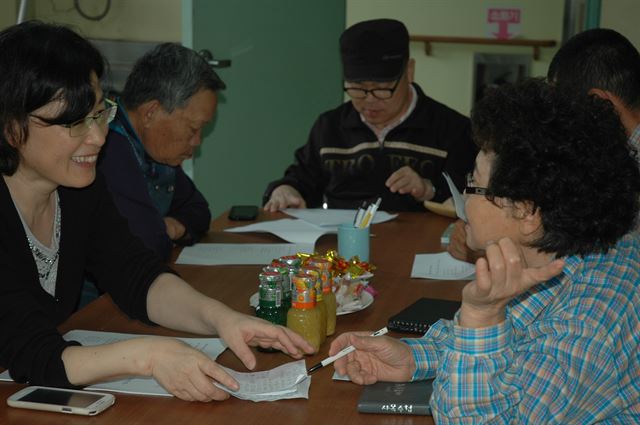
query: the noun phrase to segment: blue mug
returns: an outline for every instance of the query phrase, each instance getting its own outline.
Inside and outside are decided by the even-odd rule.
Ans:
[[[360,260],[368,262],[369,260],[370,242],[370,226],[363,228],[354,227],[353,223],[344,223],[338,226],[338,254],[342,257],[348,260],[354,256],[358,256]]]

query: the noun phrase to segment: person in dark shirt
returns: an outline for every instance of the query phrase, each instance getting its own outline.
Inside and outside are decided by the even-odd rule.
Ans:
[[[344,90],[352,100],[321,115],[313,126],[307,144],[295,151],[295,163],[286,170],[284,177],[269,184],[264,195],[264,209],[271,211],[292,207],[298,208],[326,206],[330,208],[357,208],[365,201],[373,201],[381,197],[381,209],[397,211],[424,211],[423,201],[430,200],[442,202],[451,196],[441,172],[446,171],[461,188],[466,174],[472,169],[477,148],[471,141],[469,119],[425,95],[420,87],[414,82],[414,60],[409,58],[409,38],[407,29],[401,22],[389,19],[378,19],[358,23],[345,30],[340,39],[340,48],[343,67]]]
[[[232,389],[238,389],[238,383],[206,355],[176,339],[148,337],[89,347],[64,339],[56,328],[72,314],[79,297],[85,272],[90,273],[98,284],[128,316],[148,323],[205,335],[218,334],[250,370],[256,366],[256,359],[248,346],[274,347],[299,358],[303,352],[312,353],[313,347],[292,331],[234,311],[223,304],[196,291],[173,272],[128,229],[127,223],[117,211],[100,173],[96,172],[96,161],[104,143],[108,125],[115,115],[115,107],[106,103],[99,81],[104,69],[102,56],[90,43],[67,28],[36,22],[26,22],[0,32],[0,146],[0,368],[7,368],[14,381],[47,386],[81,386],[125,376],[152,376],[168,391],[181,399],[206,401],[226,399],[229,395],[214,385],[214,380]]]
[[[213,119],[217,104],[217,91],[224,88],[224,84],[206,61],[195,51],[174,43],[163,43],[144,55],[135,65],[118,100],[118,109],[99,159],[98,168],[104,174],[118,210],[126,218],[133,233],[165,260],[169,258],[173,244],[190,245],[196,242],[207,232],[211,219],[208,203],[181,167],[182,162],[191,156],[202,140],[202,128]]]

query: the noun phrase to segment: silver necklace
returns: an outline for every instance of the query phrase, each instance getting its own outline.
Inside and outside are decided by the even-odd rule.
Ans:
[[[56,250],[53,256],[49,256],[39,248],[27,234],[27,239],[28,245],[36,261],[37,269],[41,284],[47,282],[56,263],[59,256],[59,245],[61,229],[61,218],[59,198],[56,195],[56,209],[54,223],[55,223],[54,234],[55,234],[54,243]]]

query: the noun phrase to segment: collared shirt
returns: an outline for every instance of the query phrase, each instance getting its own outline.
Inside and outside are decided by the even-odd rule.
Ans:
[[[562,274],[537,286],[513,300],[507,307],[506,320],[499,325],[483,328],[462,328],[454,321],[442,320],[435,324],[424,337],[405,341],[411,348],[417,367],[413,380],[436,377],[430,406],[438,424],[514,423],[548,424],[552,423],[573,424],[639,424],[640,419],[640,242],[636,236],[627,235],[605,254],[567,257]]]
[[[147,153],[139,137],[131,124],[125,109],[118,98],[118,109],[117,118],[110,123],[110,130],[114,131],[126,137],[133,150],[141,170],[145,178],[149,195],[161,216],[168,215],[174,195],[176,180],[176,172],[174,167],[156,162]]]
[[[377,137],[380,143],[384,142],[388,133],[396,127],[403,123],[411,114],[414,110],[416,106],[417,100],[417,93],[414,87],[410,84],[411,94],[411,101],[409,107],[405,113],[396,121],[381,129],[379,129],[367,122],[364,116],[360,113],[360,118],[364,124],[370,128],[374,133]]]

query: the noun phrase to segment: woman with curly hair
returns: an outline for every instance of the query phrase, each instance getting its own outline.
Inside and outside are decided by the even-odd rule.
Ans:
[[[479,101],[472,115],[473,134],[481,150],[466,189],[467,243],[472,249],[484,249],[487,255],[476,262],[476,278],[463,289],[461,307],[454,320],[440,320],[422,338],[401,340],[384,337],[371,338],[355,332],[339,336],[331,346],[330,355],[352,343],[358,350],[335,363],[336,369],[361,385],[379,381],[403,381],[435,378],[431,406],[436,423],[530,423],[541,424],[640,423],[640,280],[640,241],[630,233],[639,210],[640,178],[634,151],[627,142],[623,127],[610,104],[595,97],[573,98],[534,78],[519,85],[504,86]]]

